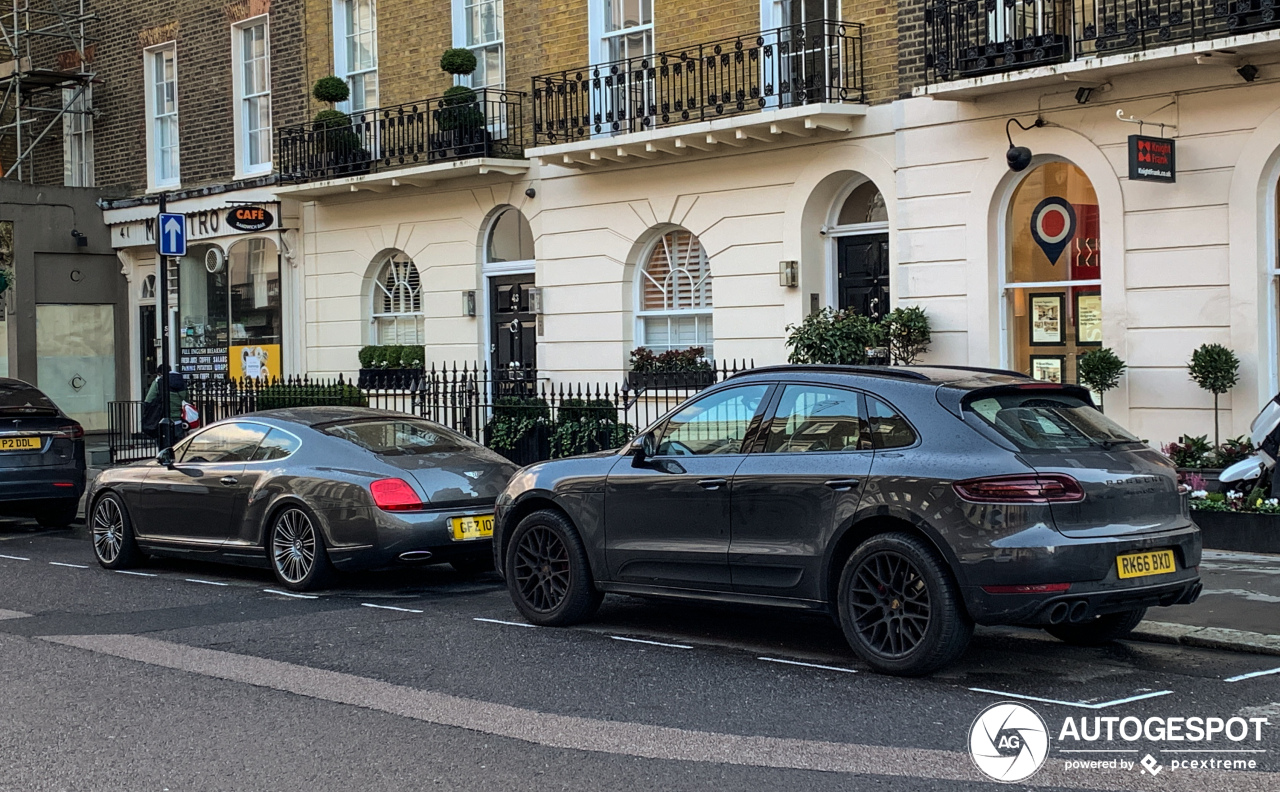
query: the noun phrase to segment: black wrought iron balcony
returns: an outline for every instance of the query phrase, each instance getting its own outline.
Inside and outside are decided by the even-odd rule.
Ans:
[[[1280,14],[1276,14],[1275,0],[924,0],[927,36],[926,69],[930,81],[945,81],[1106,55],[1142,51],[1192,41],[1204,41],[1280,27]]]
[[[283,179],[300,182],[364,174],[378,171],[446,161],[483,157],[520,159],[524,157],[523,93],[491,89],[476,89],[471,95],[438,97],[420,102],[353,112],[345,117],[311,122],[279,129],[277,168]]]
[[[644,131],[666,126],[822,102],[864,102],[861,24],[817,20],[801,25],[789,26],[698,45],[682,50],[626,59],[534,77],[532,97],[534,145],[546,145],[570,142],[595,136]]]

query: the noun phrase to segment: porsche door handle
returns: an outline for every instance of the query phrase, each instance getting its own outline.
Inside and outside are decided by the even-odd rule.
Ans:
[[[849,491],[859,486],[861,480],[854,478],[845,478],[843,479],[834,479],[824,482],[827,487],[837,491]]]
[[[722,478],[710,478],[706,479],[701,479],[696,482],[701,487],[708,490],[715,490],[727,485],[728,481]]]
[[[234,477],[230,476],[225,476],[220,479],[222,484],[229,486],[234,485],[238,483],[238,479]]]

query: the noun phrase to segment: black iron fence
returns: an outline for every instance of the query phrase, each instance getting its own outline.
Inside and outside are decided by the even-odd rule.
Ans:
[[[793,25],[702,44],[677,52],[663,52],[538,76],[532,80],[533,132],[535,146],[575,141],[595,135],[643,131],[657,127],[822,102],[865,102],[862,60],[862,25],[828,20],[815,20],[802,25]]]
[[[298,182],[362,174],[380,170],[477,157],[524,158],[523,93],[486,88],[457,95],[443,96],[417,102],[354,112],[344,117],[333,117],[279,129],[277,167],[282,178]]]
[[[204,424],[256,411],[295,406],[365,406],[425,417],[470,437],[520,464],[618,447],[701,389],[751,367],[752,363],[732,361],[704,371],[633,374],[620,383],[553,383],[531,370],[494,372],[479,364],[429,369],[400,382],[402,387],[358,388],[342,377],[332,380],[293,379],[265,382],[250,380],[194,380],[188,383],[188,397]],[[156,441],[141,430],[142,402],[112,402],[108,417],[112,464],[149,458],[156,453]]]
[[[930,79],[944,81],[1100,55],[1141,51],[1179,43],[1198,41],[1280,27],[1275,0],[926,0],[925,23],[927,30],[926,66]]]

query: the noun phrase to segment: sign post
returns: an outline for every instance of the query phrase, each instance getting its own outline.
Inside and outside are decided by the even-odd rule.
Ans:
[[[160,340],[161,352],[159,395],[163,418],[160,424],[162,448],[169,449],[173,445],[172,417],[170,413],[170,401],[169,374],[171,367],[170,342],[170,324],[168,304],[168,271],[169,257],[174,256],[180,257],[186,254],[186,230],[184,214],[166,213],[168,199],[162,192],[159,198],[159,211],[156,227],[159,277],[158,282],[158,312],[161,322]]]

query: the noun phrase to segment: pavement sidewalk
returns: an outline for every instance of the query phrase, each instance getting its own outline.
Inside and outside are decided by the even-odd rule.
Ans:
[[[1205,550],[1200,569],[1204,590],[1195,604],[1149,610],[1145,621],[1132,633],[1132,639],[1280,655],[1280,556],[1212,550]]]

